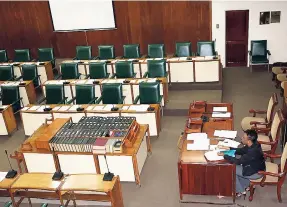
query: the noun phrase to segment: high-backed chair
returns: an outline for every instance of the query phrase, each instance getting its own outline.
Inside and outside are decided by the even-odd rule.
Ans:
[[[251,41],[251,49],[249,52],[249,63],[251,73],[252,71],[252,65],[267,65],[268,67],[268,73],[269,71],[269,57],[271,54],[269,50],[267,48],[267,40],[258,40],[254,41],[255,40]]]
[[[0,81],[10,81],[14,80],[15,77],[14,76],[13,65],[0,65]]]
[[[139,100],[140,104],[161,104],[162,98],[164,96],[160,95],[160,85],[159,81],[155,81],[157,82],[141,82],[139,85],[139,94],[134,101],[134,104],[137,104]]]
[[[281,164],[277,164],[270,162],[265,162],[266,166],[266,171],[260,171],[257,173],[263,175],[263,177],[255,180],[250,180],[250,193],[249,200],[251,201],[253,200],[254,190],[254,186],[259,184],[262,188],[266,185],[275,185],[277,188],[277,196],[278,200],[281,204],[282,200],[281,195],[281,188],[284,182],[287,172],[287,144],[286,144],[283,150],[283,151],[282,155],[272,154],[265,154],[266,159],[268,157],[273,159],[276,158],[281,158],[280,163]]]
[[[197,43],[197,55],[200,56],[216,56],[217,54],[215,50],[215,48],[214,41],[200,41],[198,42]]]
[[[123,59],[124,58],[128,59],[131,58],[140,58],[140,45],[138,44],[125,44],[127,45],[123,45],[124,53]]]
[[[100,60],[113,59],[115,58],[115,50],[114,45],[99,45],[98,48],[98,57]]]
[[[166,60],[164,59],[160,60],[148,60],[147,64],[147,68],[148,70],[144,75],[144,77],[152,78],[163,77],[167,77],[166,64]]]
[[[67,99],[67,97],[65,97],[64,85],[60,84],[47,84],[46,86],[45,84],[45,89],[46,95],[45,99],[41,101],[47,100],[46,101],[46,104],[65,104]]]
[[[123,95],[122,84],[120,83],[106,83],[102,85],[102,94],[100,98],[96,101],[98,105],[102,100],[103,105],[104,104],[123,104],[124,102],[125,97]]]
[[[15,49],[14,63],[15,62],[30,62],[31,60],[30,54],[30,50],[28,49]]]
[[[12,205],[12,201],[9,201],[5,203],[3,207],[11,207]]]
[[[286,76],[287,66],[287,62],[274,62],[272,65],[272,81],[275,81],[276,79],[276,75],[281,74],[285,74],[285,78]],[[279,87],[279,84],[278,85]]]
[[[102,79],[109,78],[109,74],[110,75],[107,71],[107,63],[105,62],[90,62],[89,65],[89,75],[86,77],[93,79]]]
[[[78,63],[70,62],[72,63],[62,63],[61,66],[61,76],[63,80],[72,79],[79,79],[81,75],[78,70]]]
[[[38,61],[42,62],[46,62],[47,61],[51,62],[53,68],[55,68],[55,61],[54,52],[53,48],[38,48]]]
[[[95,102],[97,99],[97,97],[95,97],[95,89],[93,85],[79,84],[78,83],[75,87],[76,93],[76,97],[75,97],[68,102],[68,104],[75,102],[75,104],[95,104]]]
[[[175,57],[187,57],[192,56],[191,43],[192,42],[177,42],[176,45]]]
[[[164,58],[165,56],[165,49],[164,44],[148,44],[148,58]]]
[[[76,46],[76,57],[73,59],[80,60],[91,60],[92,58],[92,47],[90,46]]]
[[[263,151],[270,154],[274,154],[276,150],[278,143],[279,143],[280,135],[284,121],[283,115],[281,109],[279,109],[275,114],[270,128],[257,128],[256,125],[252,128],[257,131],[258,135],[258,141],[261,145]]]
[[[5,50],[0,50],[0,62],[8,62],[9,60],[7,55],[7,51]]]
[[[37,88],[42,85],[41,84],[40,75],[38,75],[37,65],[35,64],[23,64],[22,67],[22,75],[23,81],[30,80],[32,80],[34,84],[35,88]]]
[[[115,69],[116,69],[115,73],[112,77],[112,78],[116,77],[117,78],[135,78],[136,74],[134,71],[134,66],[132,61],[119,61],[115,63]]]
[[[23,106],[22,98],[20,97],[19,86],[11,86],[3,85],[1,86],[2,98],[2,105],[12,105],[12,106],[14,113],[20,110],[21,109],[21,105]]]
[[[271,125],[272,120],[275,108],[275,107],[278,103],[277,93],[274,93],[269,100],[267,111],[261,110],[250,109],[249,112],[250,113],[254,115],[251,117],[247,117],[243,118],[242,123],[241,121],[241,126],[244,131],[248,130],[246,129],[251,129],[254,124],[256,124],[256,127],[259,128],[269,128]],[[257,114],[266,114],[265,118],[261,117],[257,117],[256,118]]]

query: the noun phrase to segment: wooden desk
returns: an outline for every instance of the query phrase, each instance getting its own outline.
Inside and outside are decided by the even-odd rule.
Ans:
[[[229,164],[223,160],[221,161],[211,162],[207,160],[204,155],[206,151],[187,150],[187,143],[192,142],[186,139],[188,133],[197,132],[203,132],[207,133],[209,138],[211,139],[210,144],[217,144],[219,140],[213,139],[213,135],[215,130],[233,130],[233,118],[224,119],[210,119],[209,121],[202,124],[196,124],[192,123],[191,125],[196,125],[194,126],[190,126],[186,129],[184,134],[181,140],[179,157],[178,164],[178,176],[179,182],[180,200],[182,200],[184,194],[203,195],[213,195],[232,196],[235,202],[235,165]],[[217,104],[208,103],[206,106],[206,111],[211,108],[219,105]],[[228,106],[229,110],[232,111],[232,104],[224,104]],[[189,116],[194,116],[191,112]],[[195,114],[195,117],[198,117],[197,114]]]
[[[11,135],[12,132],[16,129],[17,129],[17,124],[13,111],[12,105],[6,105],[4,106],[0,106],[0,135]]]
[[[70,175],[66,177],[65,182],[61,188],[60,192],[61,194],[61,203],[64,203],[63,199],[71,197],[77,200],[100,201],[107,201],[111,202],[112,207],[124,207],[123,200],[119,176],[115,176],[112,181],[103,181],[103,175],[89,174],[83,174],[79,175]]]
[[[13,183],[17,180],[18,176],[14,177],[16,178],[9,179],[5,178],[1,181],[0,182],[0,197],[9,197],[10,195],[10,189]]]
[[[22,97],[22,99],[24,106],[29,105],[27,104],[32,104],[36,103],[36,95],[34,85],[32,81],[0,81],[0,88],[3,85],[19,86],[19,89],[20,97]],[[20,83],[25,83],[25,85],[20,85]]]
[[[53,120],[57,118],[72,118],[72,121],[76,123],[84,116],[101,116],[105,117],[112,116],[134,116],[139,124],[149,124],[150,136],[159,136],[161,129],[161,115],[160,111],[161,109],[158,104],[150,104],[151,108],[152,107],[156,109],[153,111],[137,111],[133,110],[133,106],[142,106],[140,105],[129,105],[131,104],[114,105],[120,109],[117,111],[103,110],[95,109],[95,107],[104,107],[108,105],[93,104],[89,105],[80,105],[85,109],[82,111],[70,110],[76,105],[30,105],[24,108],[20,112],[21,116],[25,134],[26,136],[30,136],[43,124],[48,120]],[[53,109],[50,111],[46,111],[42,110],[46,107],[49,107]],[[62,110],[63,107],[66,110]]]

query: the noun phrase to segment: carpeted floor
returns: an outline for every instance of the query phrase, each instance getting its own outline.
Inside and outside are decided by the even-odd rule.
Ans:
[[[185,116],[165,116],[162,120],[162,129],[159,138],[152,138],[152,146],[153,154],[146,162],[140,177],[141,181],[141,188],[137,187],[134,183],[122,183],[122,188],[125,207],[167,207],[212,206],[209,204],[179,203],[177,169],[178,151],[176,146],[177,140],[184,126]],[[247,68],[225,68],[223,78],[223,89],[222,98],[224,102],[232,102],[234,105],[235,129],[239,131],[239,135],[241,135],[240,122],[243,117],[248,115],[249,108],[266,109],[270,97],[273,92],[278,92],[272,84],[271,79],[271,75],[264,71],[256,71],[251,74]],[[262,188],[257,186],[253,202],[241,198],[237,200],[235,205],[227,204],[231,202],[231,198],[224,198],[220,199],[216,197],[208,196],[190,196],[184,197],[185,200],[207,202],[213,202],[225,204],[227,206],[269,206],[273,205],[280,206],[286,206],[287,200],[286,181],[282,188],[282,195],[283,203],[279,204],[277,200],[276,191],[276,187],[268,186]],[[10,151],[20,144],[24,139],[22,130],[20,129],[10,138],[0,137],[0,152],[4,149],[9,149]],[[0,158],[0,170],[7,170],[8,164],[3,154]],[[198,99],[205,99],[210,100],[211,93],[207,93],[203,98],[201,93]],[[169,104],[173,104],[172,101],[178,99],[174,96]],[[55,207],[58,205],[48,205],[51,206]],[[189,97],[191,99],[198,97]],[[211,205],[215,207],[220,205]],[[180,97],[185,99],[185,96]],[[280,97],[280,102],[283,100]],[[29,206],[24,204],[22,206]]]

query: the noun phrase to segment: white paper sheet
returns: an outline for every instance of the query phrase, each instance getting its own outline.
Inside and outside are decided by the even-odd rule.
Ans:
[[[220,112],[227,112],[227,107],[213,107],[213,111]]]
[[[218,113],[214,112],[216,113],[212,113],[212,117],[215,118],[230,118],[231,117],[231,113],[230,112],[222,113]]]
[[[187,57],[180,57],[179,60],[182,61],[187,60]]]
[[[141,104],[142,105],[131,105],[128,110],[131,111],[137,111],[142,112],[147,111],[147,110],[149,107],[149,105],[145,105]]]
[[[155,78],[150,78],[149,80],[148,78],[146,82],[156,82],[157,79]]]
[[[204,60],[205,58],[206,57],[201,57],[200,56],[192,58],[192,60]]]
[[[72,106],[63,106],[57,111],[66,111]]]
[[[207,139],[207,134],[205,133],[189,133],[191,134],[187,134],[187,140],[192,140],[203,139]]]
[[[154,58],[154,60],[163,60],[163,58]]]
[[[187,150],[209,150],[210,140],[211,139],[204,139],[198,140],[198,139],[193,141],[195,142],[192,144],[187,144]]]
[[[111,111],[111,107],[112,108],[115,106],[112,104],[108,104],[102,109],[105,111]]]
[[[178,61],[180,59],[178,58],[171,58],[167,59],[167,61]]]
[[[0,172],[0,182],[5,179],[5,177],[7,173],[8,172]]]
[[[104,109],[105,107],[105,105],[99,105],[101,106],[96,106],[92,109],[95,111],[98,111],[96,110],[100,111]]]
[[[129,106],[124,106],[120,109],[123,110],[128,110]]]
[[[218,156],[218,155],[217,153],[221,151],[219,150],[213,150],[215,151],[210,151],[205,153],[205,155],[206,159],[210,161],[215,161],[222,160],[225,158],[222,156]]]
[[[33,111],[37,110],[40,106],[33,106],[29,108],[28,111]]]
[[[214,132],[214,136],[226,138],[235,139],[237,135],[237,131],[223,130],[215,130]]]
[[[26,111],[30,108],[29,107],[25,107],[20,110],[22,111]]]
[[[128,59],[128,61],[133,61],[137,59],[135,59]]]
[[[85,109],[88,111],[93,110],[94,106],[89,106]]]
[[[43,112],[45,108],[49,108],[51,106],[47,105],[43,105],[41,106],[36,110],[39,112]]]
[[[68,109],[70,110],[68,111],[76,111],[77,109],[78,108],[82,106],[80,105],[74,105]]]
[[[56,107],[55,107],[51,110],[54,111],[58,111],[61,107],[62,106],[58,106]]]
[[[241,144],[238,142],[233,140],[227,139],[226,139],[223,141],[218,142],[218,146],[224,146],[229,147],[236,148]]]

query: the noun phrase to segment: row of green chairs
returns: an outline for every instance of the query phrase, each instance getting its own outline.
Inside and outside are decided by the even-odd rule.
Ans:
[[[46,104],[72,104],[70,103],[79,104],[98,104],[102,102],[104,104],[123,104],[124,102],[125,96],[123,96],[123,91],[121,83],[107,83],[103,84],[101,97],[99,98],[95,96],[95,89],[93,85],[77,84],[75,87],[76,95],[73,99],[69,100],[65,95],[64,85],[56,84],[49,84],[45,86],[46,98],[42,100],[41,99],[40,103],[46,102]],[[162,100],[162,96],[160,94],[160,81],[154,82],[141,82],[139,85],[139,96],[135,97],[134,104],[140,103],[141,104],[160,104]]]
[[[197,50],[196,54],[192,54],[191,42],[180,42],[176,43],[175,48],[175,52],[174,57],[187,57],[195,55],[200,56],[213,56],[217,55],[215,48],[214,41],[198,41],[197,44]],[[102,59],[100,60],[112,59],[116,59],[114,45],[98,45],[98,57],[92,57],[92,46],[76,46],[76,57],[73,59],[81,60]],[[162,58],[166,57],[165,49],[164,44],[148,44],[148,51],[147,58]],[[127,44],[123,46],[123,50],[124,54],[122,58],[141,58],[140,49],[140,44]]]
[[[148,70],[144,75],[143,77],[154,78],[163,77],[167,77],[168,74],[166,68],[166,61],[167,60],[164,59],[160,60],[148,60],[147,65],[147,70]],[[110,77],[111,78],[134,78],[136,77],[136,73],[134,71],[134,66],[132,61],[119,61],[115,63],[115,74]],[[110,74],[107,71],[107,63],[105,62],[90,62],[88,66],[89,74],[86,78],[96,79],[100,79],[109,78]],[[69,79],[78,79],[82,74],[79,73],[78,67],[78,63],[70,62],[72,63],[65,63],[61,64],[61,73],[60,77],[64,80]]]

